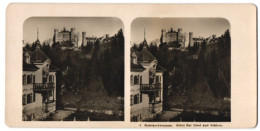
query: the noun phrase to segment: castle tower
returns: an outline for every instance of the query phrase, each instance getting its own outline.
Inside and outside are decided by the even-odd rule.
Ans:
[[[75,28],[71,28],[70,31],[70,41],[74,43],[76,43],[76,37],[75,32]]]
[[[161,40],[160,40],[162,44],[164,41],[164,30],[162,28],[161,33]]]
[[[193,32],[189,32],[189,46],[193,46]]]
[[[177,40],[179,44],[183,44],[182,35],[183,35],[182,32],[182,28],[178,28]]]
[[[56,43],[57,41],[57,37],[58,29],[54,29],[54,33],[53,42]]]
[[[86,44],[85,40],[86,36],[86,32],[82,32],[82,46],[85,46],[85,42]]]

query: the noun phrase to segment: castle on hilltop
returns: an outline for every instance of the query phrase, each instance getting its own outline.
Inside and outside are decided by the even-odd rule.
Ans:
[[[171,29],[167,31],[164,29],[161,30],[161,42],[164,43],[168,43],[166,44],[170,47],[180,48],[178,47],[185,47],[185,41],[186,39],[185,40],[185,36],[186,38],[185,33],[182,32],[182,28],[178,28],[178,30],[176,31],[172,29],[174,28],[171,28]]]
[[[78,36],[76,32],[75,31],[76,29],[75,28],[71,28],[70,31],[68,30],[64,27],[61,31],[58,29],[54,29],[54,33],[53,42],[55,43],[64,44],[71,43],[75,45],[79,44],[78,43]]]

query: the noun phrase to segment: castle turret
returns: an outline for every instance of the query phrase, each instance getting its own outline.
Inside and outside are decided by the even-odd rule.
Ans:
[[[182,28],[178,28],[178,32],[181,33],[182,33]]]
[[[85,41],[86,36],[86,32],[82,32],[82,46],[85,46],[86,42]]]
[[[75,28],[71,28],[71,32],[75,32]]]
[[[57,35],[59,31],[59,29],[54,29],[54,33],[53,42],[56,43],[57,41]]]
[[[193,46],[193,32],[189,32],[189,46]]]
[[[178,34],[177,35],[178,39],[177,40],[179,44],[183,44],[182,35],[182,28],[178,28]]]
[[[166,31],[167,30],[163,29],[161,31],[161,41],[163,44],[166,40]]]

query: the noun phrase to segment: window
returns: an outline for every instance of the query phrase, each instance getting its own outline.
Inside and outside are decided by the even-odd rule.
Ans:
[[[27,75],[27,84],[30,84],[30,77],[31,76]]]
[[[159,80],[159,76],[156,76],[156,83],[157,83],[161,82]]]
[[[47,81],[47,77],[43,77],[43,83],[46,83]]]
[[[141,103],[140,102],[140,96],[141,95],[137,94],[137,104]]]
[[[140,93],[140,104],[142,101],[142,93]]]
[[[156,94],[156,97],[160,97],[160,92],[159,90]]]
[[[22,102],[23,105],[26,105],[26,95],[23,95]]]
[[[133,75],[131,75],[130,85],[131,84],[132,86],[133,82]]]
[[[29,64],[30,62],[30,56],[26,56],[26,63]]]
[[[131,95],[130,98],[130,104],[132,107],[133,103],[133,95]]]
[[[133,63],[136,64],[137,64],[137,58],[135,57],[133,57]]]
[[[149,84],[153,84],[154,82],[154,78],[149,77]]]
[[[54,81],[54,76],[53,75],[49,75],[49,83],[55,82]]]
[[[140,84],[142,84],[142,76],[140,76]]]
[[[27,75],[27,84],[32,84],[32,75]]]
[[[36,94],[34,92],[33,97],[33,102],[37,101],[36,100]]]
[[[134,104],[138,104],[139,100],[139,94],[135,95],[134,96]]]
[[[32,94],[27,94],[27,104],[32,103]]]
[[[23,78],[23,85],[27,84],[26,83],[26,75],[24,73]]]
[[[33,83],[35,83],[35,75],[33,75]]]
[[[136,84],[134,85],[139,84],[139,76],[134,76],[134,84]]]
[[[49,97],[53,96],[53,94],[51,90],[48,94]]]

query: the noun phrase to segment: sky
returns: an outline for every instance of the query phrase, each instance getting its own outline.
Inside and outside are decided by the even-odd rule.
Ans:
[[[203,37],[205,38],[210,36],[214,34],[218,36],[222,35],[227,29],[230,29],[230,25],[229,23],[226,19],[220,18],[137,18],[132,22],[131,27],[131,44],[135,44],[134,43],[138,44],[144,40],[144,28],[145,30],[145,36],[148,43],[157,39],[160,39],[161,34],[161,30],[164,29],[167,31],[173,28],[174,30],[178,30],[178,28],[182,28],[182,31],[187,33],[186,34],[187,39],[188,37],[189,32],[193,32],[193,37]]]
[[[56,28],[60,30],[66,27],[66,29],[70,30],[70,28],[76,28],[76,32],[80,32],[80,42],[78,43],[81,43],[81,35],[83,31],[86,32],[86,36],[95,36],[100,37],[106,35],[104,34],[108,34],[111,36],[117,33],[121,27],[123,30],[123,24],[121,20],[117,18],[113,17],[32,17],[27,19],[24,23],[23,35],[23,39],[25,43],[27,42],[31,43],[37,40],[37,27],[39,31],[39,40],[42,42],[49,39],[52,39],[54,34],[54,29]]]

